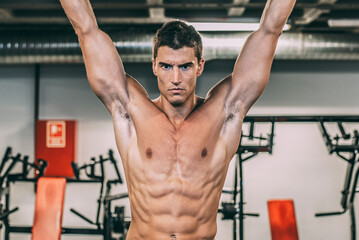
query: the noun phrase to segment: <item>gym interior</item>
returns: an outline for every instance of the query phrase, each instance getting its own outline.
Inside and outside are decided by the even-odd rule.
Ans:
[[[288,222],[293,220],[298,237],[289,239],[320,240],[356,239],[358,212],[354,210],[358,202],[355,198],[358,177],[357,166],[359,143],[359,63],[359,3],[355,0],[298,0],[288,22],[289,29],[284,31],[279,41],[268,84],[264,92],[248,113],[244,121],[240,146],[229,167],[221,198],[217,220],[217,240],[244,239],[258,240],[273,239],[270,206],[271,201],[281,201],[293,203]],[[47,170],[52,164],[65,169],[66,185],[63,189],[61,240],[82,239],[124,239],[131,217],[124,172],[116,145],[111,115],[90,89],[77,38],[59,3],[52,0],[0,0],[0,137],[1,227],[0,239],[11,240],[31,239],[35,215],[37,181],[43,176],[52,176]],[[159,96],[156,78],[153,74],[151,62],[152,40],[156,30],[166,21],[173,18],[206,23],[210,29],[213,22],[258,22],[265,0],[180,0],[176,1],[166,0],[92,0],[92,4],[101,29],[110,34],[123,60],[126,72],[137,79],[153,99]],[[236,57],[250,31],[208,29],[201,31],[204,44],[205,71],[197,81],[196,94],[203,97],[220,80],[232,73]],[[47,143],[41,137],[51,124],[69,124],[72,136],[69,162],[59,163],[56,158],[39,160],[40,153]]]

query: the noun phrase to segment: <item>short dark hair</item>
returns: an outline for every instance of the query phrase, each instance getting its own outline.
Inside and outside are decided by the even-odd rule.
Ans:
[[[176,50],[185,47],[189,47],[194,48],[195,55],[199,62],[202,58],[203,46],[201,36],[193,26],[189,25],[183,21],[178,20],[174,20],[166,23],[158,30],[154,38],[153,45],[153,55],[154,59],[156,59],[159,47],[163,46],[167,46],[171,48]]]

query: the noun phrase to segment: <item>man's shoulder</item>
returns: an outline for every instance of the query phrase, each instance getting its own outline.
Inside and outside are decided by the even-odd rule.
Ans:
[[[230,74],[230,75],[226,77],[221,80],[208,91],[206,98],[206,100],[210,98],[215,97],[226,96],[229,90],[230,86],[230,82],[232,78],[232,74]]]
[[[133,96],[134,94],[135,98],[137,98],[139,94],[140,95],[144,97],[148,100],[149,98],[148,94],[144,87],[142,86],[140,82],[135,79],[135,78],[130,75],[126,73],[126,76],[128,84],[128,91],[130,95],[130,100],[132,95]]]

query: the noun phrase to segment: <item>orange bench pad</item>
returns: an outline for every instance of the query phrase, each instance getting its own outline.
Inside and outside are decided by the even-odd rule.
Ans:
[[[60,240],[62,229],[62,220],[64,200],[66,184],[66,178],[61,178],[43,177],[38,180],[35,207],[34,223],[32,229],[32,240]]]

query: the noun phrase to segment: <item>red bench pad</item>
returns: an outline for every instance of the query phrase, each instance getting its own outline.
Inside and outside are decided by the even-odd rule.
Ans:
[[[285,199],[281,200],[268,200],[268,206],[270,225],[272,240],[299,240],[298,234],[295,215],[294,205],[293,200],[289,199]]]

